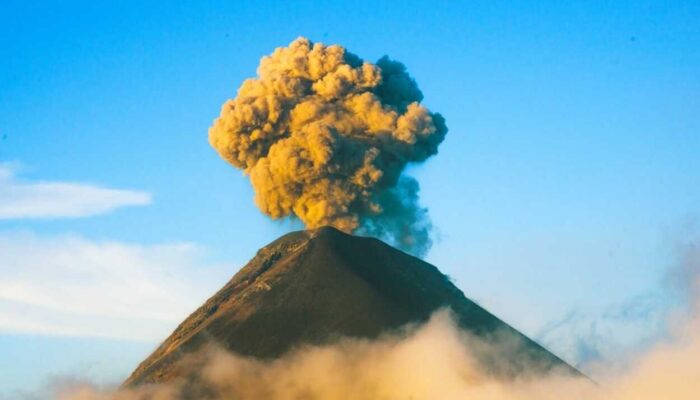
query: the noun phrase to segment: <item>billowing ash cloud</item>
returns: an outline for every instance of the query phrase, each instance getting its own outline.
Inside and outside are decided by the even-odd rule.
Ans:
[[[224,159],[247,174],[255,190],[257,207],[272,218],[297,217],[309,228],[331,225],[347,232],[359,231],[380,236],[413,253],[421,254],[430,246],[429,231],[431,226],[425,209],[418,205],[418,183],[402,174],[407,164],[421,162],[435,154],[447,131],[444,119],[420,104],[423,95],[402,64],[384,57],[375,64],[364,61],[337,45],[326,46],[300,37],[285,48],[279,48],[261,60],[257,78],[246,80],[239,89],[237,97],[226,102],[209,132],[209,142]]]

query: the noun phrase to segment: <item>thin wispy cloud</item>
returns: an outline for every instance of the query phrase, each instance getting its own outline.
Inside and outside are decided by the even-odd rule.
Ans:
[[[26,333],[48,335],[86,336],[158,341],[172,330],[180,320],[206,299],[232,271],[232,266],[217,265],[206,261],[202,250],[191,244],[141,245],[116,242],[97,242],[78,236],[39,236],[33,233],[8,232],[0,234],[0,332]]]
[[[563,316],[544,325],[535,336],[536,340],[576,367],[586,370],[594,365],[624,358],[625,354],[636,351],[638,347],[646,347],[665,333],[665,318],[670,306],[666,301],[666,295],[662,293],[647,293],[632,297],[624,302],[604,306],[600,309],[588,309],[576,308],[569,311]]]
[[[585,370],[599,364],[608,364],[628,359],[630,354],[634,354],[656,342],[669,336],[668,320],[672,318],[678,319],[677,314],[697,315],[700,308],[700,239],[691,224],[689,231],[681,230],[682,236],[674,240],[674,259],[660,275],[657,287],[652,290],[632,296],[622,302],[605,305],[598,309],[588,309],[578,308],[570,310],[566,315],[543,326],[535,338],[569,362]]]
[[[83,183],[52,181],[26,181],[18,179],[15,168],[8,164],[0,164],[0,220],[15,219],[72,218],[85,217],[108,213],[120,207],[149,205],[152,201],[152,197],[148,192],[107,188]]]

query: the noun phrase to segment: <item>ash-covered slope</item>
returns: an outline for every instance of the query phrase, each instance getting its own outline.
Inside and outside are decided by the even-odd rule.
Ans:
[[[159,347],[154,353],[141,363],[123,385],[129,386],[169,381],[181,375],[178,360],[212,342],[235,353],[262,358],[274,358],[299,345],[329,343],[342,336],[372,338],[412,322],[424,321],[437,309],[447,306],[452,308],[461,328],[479,337],[500,338],[497,342],[507,344],[486,347],[479,356],[483,363],[495,373],[511,375],[526,370],[537,373],[560,367],[578,375],[574,369],[470,300],[432,265],[395,249],[376,239],[352,236],[328,227],[315,230],[290,233],[267,245],[217,293],[183,322]]]

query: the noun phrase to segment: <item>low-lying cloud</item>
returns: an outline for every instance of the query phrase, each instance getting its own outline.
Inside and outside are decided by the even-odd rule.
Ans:
[[[95,241],[76,235],[45,236],[27,232],[0,232],[0,332],[101,337],[156,341],[166,335],[183,318],[217,288],[221,280],[226,279],[233,266],[223,266],[207,261],[203,250],[192,244],[141,245],[114,241]]]
[[[698,321],[694,318],[671,340],[659,344],[635,359],[631,367],[625,371],[609,370],[598,372],[603,378],[598,385],[589,380],[556,373],[541,377],[525,377],[507,380],[496,378],[480,367],[473,354],[475,348],[484,344],[460,331],[446,312],[438,312],[427,324],[405,335],[389,336],[373,341],[347,339],[331,346],[300,349],[274,361],[265,362],[215,350],[187,359],[205,385],[204,389],[181,382],[113,391],[103,390],[87,385],[79,385],[57,390],[56,397],[61,400],[85,400],[264,399],[279,400],[302,399],[457,399],[492,400],[558,400],[563,398],[577,400],[622,400],[695,399],[700,390],[699,374],[700,340]]]
[[[408,328],[403,332],[373,340],[344,339],[333,345],[301,348],[273,361],[264,361],[243,357],[213,348],[184,360],[185,365],[204,385],[190,385],[182,381],[165,384],[113,390],[97,388],[88,384],[74,385],[55,390],[58,400],[98,400],[255,399],[287,400],[296,399],[453,399],[496,400],[655,400],[663,399],[680,400],[696,399],[700,389],[700,317],[700,298],[696,289],[700,287],[700,252],[696,246],[688,249],[678,271],[684,278],[689,295],[685,304],[669,316],[667,337],[621,363],[598,367],[590,371],[596,382],[555,371],[545,376],[522,376],[511,379],[498,378],[482,368],[474,355],[485,346],[513,345],[508,343],[487,343],[472,337],[459,330],[447,311],[438,311],[424,326]]]

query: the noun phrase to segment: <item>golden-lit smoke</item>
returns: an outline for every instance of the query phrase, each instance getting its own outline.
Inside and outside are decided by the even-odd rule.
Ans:
[[[315,400],[412,399],[533,400],[694,400],[700,392],[700,336],[696,320],[688,326],[690,336],[681,337],[679,342],[661,344],[637,360],[633,368],[620,375],[609,375],[598,385],[584,379],[562,374],[506,380],[498,379],[481,369],[473,354],[474,348],[485,344],[460,332],[447,313],[440,311],[427,324],[405,336],[392,336],[373,341],[359,340],[345,340],[331,346],[305,348],[268,362],[242,357],[222,351],[212,350],[199,359],[185,359],[198,369],[197,375],[205,382],[205,389],[194,389],[183,382],[114,391],[101,391],[89,386],[74,386],[56,397],[60,400],[100,400],[261,399],[280,400],[303,399]]]
[[[182,362],[192,366],[200,380],[206,382],[202,391],[182,382],[163,385],[125,389],[116,393],[100,392],[88,387],[74,388],[58,397],[62,400],[95,400],[99,399],[140,400],[154,399],[171,400],[187,398],[208,399],[259,399],[280,400],[303,399],[316,400],[433,399],[560,399],[574,387],[581,391],[594,388],[590,381],[567,381],[567,388],[551,388],[550,397],[539,396],[539,381],[501,381],[482,371],[473,352],[474,348],[488,345],[461,332],[447,311],[439,311],[423,327],[411,329],[406,335],[387,336],[376,340],[347,339],[330,346],[302,348],[274,361],[263,361],[242,357],[222,351],[211,350],[202,357],[192,357]],[[551,376],[547,381],[558,382],[566,378]]]
[[[375,64],[364,61],[337,45],[327,46],[300,37],[284,48],[279,48],[261,60],[256,78],[246,80],[241,86],[235,99],[227,101],[209,131],[209,142],[225,160],[248,175],[255,191],[256,205],[273,219],[295,215],[309,228],[331,225],[346,232],[362,229],[367,233],[381,236],[410,251],[420,254],[429,246],[429,223],[425,209],[418,206],[418,182],[401,174],[408,163],[421,162],[435,154],[447,131],[444,119],[421,105],[423,95],[402,64],[384,57]]]
[[[427,324],[406,337],[387,337],[374,341],[347,340],[332,346],[302,349],[275,361],[267,362],[241,357],[221,351],[212,351],[206,354],[203,368],[201,360],[194,361],[206,385],[206,389],[194,389],[182,383],[142,387],[111,392],[97,390],[89,386],[75,386],[57,396],[58,400],[107,400],[254,399],[286,400],[297,399],[321,400],[404,399],[539,400],[660,400],[694,400],[700,392],[700,366],[697,361],[700,356],[700,338],[697,333],[679,343],[660,345],[638,360],[635,367],[621,376],[611,377],[597,385],[588,380],[557,374],[536,378],[500,380],[481,370],[469,347],[483,345],[459,332],[446,313],[438,313]]]
[[[602,368],[593,372],[598,385],[588,380],[554,372],[547,376],[524,376],[507,380],[496,378],[481,367],[474,355],[485,349],[481,346],[510,346],[514,343],[487,342],[469,336],[459,329],[447,311],[438,311],[424,326],[407,328],[403,332],[373,340],[344,339],[334,345],[302,348],[273,361],[260,361],[214,349],[182,360],[205,384],[204,389],[177,382],[160,385],[118,390],[101,390],[88,385],[73,385],[55,394],[59,400],[107,400],[260,399],[281,400],[420,399],[523,400],[696,400],[700,391],[700,292],[700,245],[691,245],[685,255],[682,266],[676,273],[691,295],[682,310],[682,318],[676,314],[670,320],[668,338],[633,358],[625,369]]]

